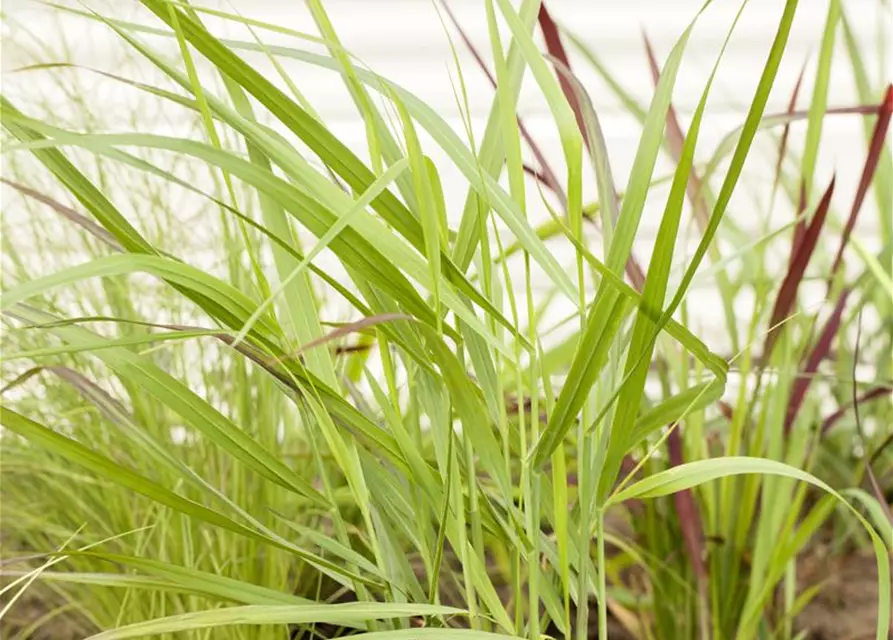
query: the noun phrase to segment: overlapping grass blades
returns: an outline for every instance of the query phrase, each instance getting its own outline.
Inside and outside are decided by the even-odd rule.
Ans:
[[[78,607],[80,624],[101,639],[184,633],[184,637],[280,638],[295,633],[332,637],[344,626],[372,640],[521,637],[605,637],[614,621],[641,637],[794,637],[796,559],[830,518],[857,525],[878,563],[878,639],[890,625],[889,522],[876,496],[824,478],[825,434],[865,401],[879,419],[890,386],[840,396],[841,407],[822,421],[816,392],[825,365],[860,359],[842,339],[864,307],[889,320],[891,310],[866,288],[886,276],[881,261],[855,239],[855,224],[872,185],[887,175],[890,92],[878,106],[842,3],[832,0],[822,35],[809,111],[765,115],[797,12],[797,0],[786,0],[743,122],[701,167],[699,142],[713,83],[746,1],[732,22],[687,128],[673,106],[674,87],[706,1],[661,65],[649,45],[647,58],[657,83],[649,107],[639,105],[591,52],[586,56],[643,126],[632,168],[619,192],[595,96],[576,76],[563,42],[578,45],[538,0],[488,0],[482,5],[496,90],[481,136],[469,122],[462,69],[456,69],[465,138],[437,110],[361,63],[341,41],[322,1],[307,2],[318,36],[177,0],[143,0],[144,24],[57,6],[105,27],[168,83],[160,87],[103,70],[100,76],[195,123],[192,135],[78,130],[1,98],[5,158],[23,158],[53,186],[38,188],[20,176],[3,180],[64,224],[99,241],[90,255],[33,269],[13,258],[0,304],[6,326],[3,366],[15,374],[3,389],[4,495],[17,522],[1,538],[38,552],[66,548],[26,565],[13,586],[41,582]],[[819,241],[834,218],[832,184],[822,195],[814,188],[826,115],[840,110],[828,96],[837,30],[841,28],[863,104],[850,111],[873,116],[867,161],[826,280],[833,310],[826,320],[798,306],[800,285],[825,264]],[[776,181],[800,216],[725,255],[716,240],[744,232],[724,222],[759,131],[806,119],[805,146],[793,176],[781,158]],[[209,269],[189,241],[181,246],[151,232],[132,204],[148,183],[190,193],[217,215],[207,227],[218,266]],[[341,75],[363,125],[362,153],[334,134],[279,60],[303,63]],[[715,352],[689,328],[686,298],[709,251],[735,359]],[[543,97],[561,145],[562,171],[554,170],[518,117],[518,96],[526,75]],[[646,272],[633,256],[646,206],[659,182],[670,183]],[[786,273],[770,286],[766,255],[792,226],[796,235]],[[692,255],[679,258],[686,199],[701,233]],[[253,41],[220,39],[205,22],[206,16],[250,28]],[[734,302],[747,287],[757,293],[750,324],[733,318]],[[211,180],[182,175],[158,160],[174,156],[202,169]],[[464,206],[452,212],[442,180],[460,175]],[[882,434],[862,444],[873,451],[861,470],[889,457]],[[93,158],[128,178],[117,190],[90,163]],[[855,281],[839,266],[853,249],[866,272]],[[34,65],[28,73],[63,73],[80,67],[70,62]],[[261,54],[279,77],[267,77],[243,55]],[[672,176],[654,176],[662,149],[675,164]],[[725,267],[741,257],[756,271],[731,277]],[[267,30],[295,40],[295,46],[265,44]],[[613,516],[629,517],[632,534],[612,531]],[[322,257],[335,257],[344,275],[325,273]],[[580,328],[559,343],[552,336],[576,321]],[[540,23],[550,55],[542,54],[533,28]],[[552,323],[549,306],[562,304],[566,321]],[[882,336],[866,349],[872,358],[890,342]],[[173,214],[161,225],[171,232],[185,224]],[[546,208],[553,218],[539,225],[534,213]],[[598,250],[585,220],[603,234]],[[599,201],[582,201],[591,182]],[[734,374],[746,382],[727,390]],[[160,204],[149,215],[170,215]]]

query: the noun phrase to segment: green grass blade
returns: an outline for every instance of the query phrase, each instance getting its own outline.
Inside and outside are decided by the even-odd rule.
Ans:
[[[284,335],[293,346],[308,343],[321,337],[322,333],[318,315],[318,305],[309,276],[305,275],[291,279],[289,275],[297,270],[300,263],[279,245],[274,243],[272,250],[280,282],[279,287],[283,289],[284,311],[281,315]],[[289,224],[284,209],[273,199],[259,192],[258,199],[265,227],[272,233],[285,240],[291,245],[297,244],[297,240]],[[317,350],[307,356],[307,366],[330,386],[336,389],[337,385],[332,359],[327,350]],[[253,118],[251,105],[241,88],[231,82],[224,75],[223,80],[227,87],[236,109],[249,120]],[[245,140],[250,160],[268,172],[271,168],[270,160],[249,135]]]
[[[212,573],[184,567],[153,559],[98,552],[80,552],[68,554],[74,556],[96,557],[101,560],[138,571],[144,574],[195,593],[241,604],[271,605],[275,604],[296,605],[307,604],[308,600],[291,594]],[[122,574],[120,578],[127,578],[127,574]]]
[[[709,94],[720,62],[746,3],[743,3],[728,33],[692,118],[691,124],[683,143],[680,159],[667,201],[650,262],[642,295],[643,305],[654,313],[659,313],[663,306],[688,183],[691,175],[701,123]],[[628,439],[638,411],[637,400],[643,393],[648,372],[645,363],[651,363],[656,335],[653,324],[646,314],[637,314],[627,356],[626,378],[617,401],[618,405],[610,431],[608,449],[605,462],[608,470],[602,477],[602,491],[613,485],[615,475],[626,452],[635,442]]]
[[[143,495],[163,505],[189,516],[237,534],[286,549],[321,567],[337,573],[344,573],[361,581],[370,581],[360,576],[354,576],[334,564],[303,551],[294,546],[268,537],[230,519],[216,511],[180,496],[150,480],[96,453],[77,442],[59,434],[46,427],[4,407],[0,419],[4,427],[38,445],[65,457],[75,463],[120,486]]]
[[[370,88],[388,96],[396,95],[419,125],[423,127],[459,168],[476,192],[493,206],[531,256],[562,289],[569,300],[576,301],[579,295],[563,269],[524,219],[516,205],[489,174],[480,175],[479,166],[494,166],[494,172],[500,165],[498,154],[498,139],[495,134],[483,141],[481,155],[492,159],[481,165],[445,120],[423,101],[398,85],[363,69],[355,69],[357,77]],[[276,88],[265,84],[244,67],[235,55],[228,52],[220,58],[226,61],[221,69],[233,63],[240,69],[239,78],[245,73],[252,80],[248,85],[240,81],[240,85],[268,108],[298,135],[314,149],[319,146],[350,158],[356,159],[340,142],[329,140],[330,135],[318,132],[323,126],[316,122],[305,131],[300,107],[284,107],[280,98],[287,100]],[[302,61],[319,67],[340,70],[338,62],[330,57],[288,47],[270,45],[265,47],[241,41],[225,40],[205,43],[210,36],[201,35],[202,48],[193,43],[201,52],[205,46],[217,53],[225,46],[248,51],[268,51],[273,54]],[[421,248],[423,244],[420,227],[402,214],[396,218],[390,214],[403,206],[386,190],[373,204],[377,211],[416,247]],[[460,229],[455,262],[448,257],[441,257],[451,282],[455,281],[460,290],[492,315],[494,311],[488,300],[469,284],[459,270],[460,254],[464,255],[465,265],[471,261],[471,254],[458,250],[463,241]],[[362,190],[375,179],[367,167],[359,168],[352,159],[344,175],[339,172],[340,164],[330,164],[354,189]],[[118,28],[170,37],[169,32],[125,21],[106,19],[107,23]],[[508,65],[520,75],[520,57],[514,57],[510,48]],[[536,13],[522,7],[522,18],[533,25]],[[514,331],[513,324],[497,314],[497,321]],[[180,22],[187,36],[191,31],[186,20],[181,17]],[[254,92],[255,81],[265,88]],[[358,177],[349,171],[355,171],[364,178],[361,185]],[[535,4],[530,0],[525,0],[525,6]]]
[[[238,625],[274,625],[324,623],[336,624],[353,623],[369,620],[427,615],[447,615],[463,613],[457,608],[419,604],[359,603],[339,604],[273,605],[249,605],[216,609],[166,617],[109,630],[91,636],[89,640],[121,640],[127,638],[148,637],[165,634]]]
[[[257,307],[256,303],[233,287],[197,268],[159,256],[132,254],[119,254],[96,259],[90,262],[72,267],[58,273],[25,283],[4,293],[0,299],[0,309],[5,310],[32,297],[42,294],[51,289],[74,283],[88,278],[113,276],[137,272],[146,272],[190,290],[202,297],[211,299],[217,298],[220,305],[246,317]],[[260,314],[258,318],[258,327],[268,336],[274,336],[278,331],[274,320],[268,314]]]
[[[272,304],[273,300],[293,282],[300,278],[314,258],[331,244],[334,239],[347,227],[356,216],[363,212],[366,206],[407,168],[408,164],[405,160],[394,165],[384,172],[356,202],[352,207],[338,218],[335,223],[330,226],[310,251],[285,276],[275,291],[254,312],[239,331],[235,341],[237,343],[244,339],[248,334],[255,323],[262,318],[265,310]],[[315,336],[315,340],[321,336]]]
[[[617,504],[630,499],[645,499],[668,495],[722,478],[745,474],[759,474],[793,479],[813,485],[836,499],[853,513],[872,540],[878,567],[878,599],[877,640],[882,640],[887,636],[891,618],[891,597],[889,544],[884,542],[871,525],[843,496],[817,477],[796,467],[769,459],[731,456],[688,463],[654,474],[614,494],[608,499],[607,504]]]
[[[320,506],[327,507],[328,503],[308,482],[262,446],[244,431],[183,384],[146,359],[118,346],[94,352],[97,358],[145,391],[168,406],[179,415],[191,426],[204,434],[208,439],[267,479],[309,498]],[[51,330],[68,342],[75,344],[85,341],[95,342],[99,336],[79,327],[57,327]],[[46,319],[46,315],[17,307],[15,311],[15,316],[34,322]]]
[[[242,60],[222,42],[217,39],[200,24],[181,12],[176,18],[184,37],[223,73],[266,107],[274,116],[294,133],[357,192],[363,192],[375,181],[375,175],[349,149],[320,123],[263,76]],[[370,203],[377,212],[415,247],[420,249],[425,245],[418,219],[387,189]],[[489,301],[473,288],[447,257],[444,261],[447,275],[462,291],[478,304],[489,305]],[[164,22],[171,25],[173,21],[163,0],[144,0],[143,4]],[[391,88],[377,76],[356,70],[357,76],[375,88],[390,92]],[[340,64],[330,58],[316,56],[328,61],[331,67],[340,69]],[[279,53],[277,47],[254,47],[270,53]],[[500,319],[508,327],[512,326],[504,319]]]
[[[539,467],[547,462],[555,448],[560,444],[580,410],[607,359],[608,353],[623,319],[623,311],[618,294],[601,284],[595,302],[587,318],[585,329],[572,362],[568,376],[557,400],[554,411],[534,450],[533,463]],[[694,25],[693,21],[677,43],[668,60],[650,108],[620,210],[619,219],[606,261],[607,268],[620,274],[629,256],[644,205],[648,186],[662,141],[662,134],[674,84],[689,35]]]
[[[429,174],[429,160],[423,153],[414,124],[405,107],[399,100],[394,100],[401,119],[416,199],[419,204],[419,211],[425,246],[425,250],[431,277],[437,331],[442,334],[441,289],[441,251],[445,244],[446,230],[441,228],[440,220]]]
[[[815,80],[812,97],[809,108],[806,137],[801,166],[801,177],[805,199],[809,198],[814,185],[813,181],[818,154],[828,97],[828,92],[836,34],[841,13],[841,0],[831,0],[829,7],[820,48]],[[807,206],[805,200],[801,206]]]

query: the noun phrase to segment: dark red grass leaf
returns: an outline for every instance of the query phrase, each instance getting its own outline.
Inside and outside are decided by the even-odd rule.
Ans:
[[[124,251],[117,239],[108,231],[100,225],[69,207],[64,205],[33,189],[19,183],[0,177],[0,181],[25,195],[46,205],[63,217],[80,227],[99,240],[108,245],[117,252]]]
[[[691,562],[698,584],[698,590],[702,597],[706,597],[708,575],[704,553],[704,538],[703,527],[697,505],[690,489],[686,489],[673,494],[673,499],[687,554]],[[674,427],[667,438],[669,461],[672,467],[679,466],[684,463],[681,438],[678,429]]]
[[[845,289],[840,296],[817,342],[811,351],[801,375],[795,380],[788,403],[784,428],[788,434],[803,403],[806,394],[814,378],[813,374],[817,371],[820,364],[828,355],[833,341],[839,330],[842,316],[850,291]]]
[[[825,116],[836,115],[876,115],[878,110],[879,105],[873,103],[869,104],[860,104],[841,107],[829,107],[825,112]],[[780,112],[769,114],[763,116],[763,122],[775,119],[783,118],[784,122],[779,122],[774,126],[787,125],[793,122],[807,119],[809,114],[808,110],[796,110],[788,112]]]
[[[645,281],[645,274],[634,254],[632,250],[626,264],[626,272],[631,284],[637,291],[641,292],[643,289]]]
[[[786,274],[781,286],[770,318],[769,329],[763,351],[763,358],[769,359],[773,348],[782,327],[782,323],[790,314],[795,304],[798,289],[815,248],[827,214],[833,194],[836,180],[836,175],[831,181],[816,209],[811,221],[795,249]]]
[[[799,188],[798,204],[796,214],[797,219],[794,230],[791,258],[796,254],[797,247],[805,234],[806,228],[806,221],[803,216],[806,206],[807,196],[805,183],[801,180]],[[871,105],[863,106],[863,105],[858,106],[827,109],[824,115],[839,114],[856,114],[871,115],[877,112],[878,107]],[[808,117],[808,112],[789,111],[788,115],[794,115]],[[784,125],[787,129],[788,124]]]
[[[709,211],[701,188],[702,182],[693,166],[690,171],[688,182],[686,188],[688,197],[691,203],[694,217],[703,232],[709,221]],[[666,135],[669,148],[675,162],[680,163],[685,136],[674,107],[671,103],[667,112],[666,125]],[[654,85],[658,84],[661,72],[660,68],[647,34],[643,30],[642,35]]]
[[[543,172],[528,164],[524,163],[522,166],[524,172],[531,176],[544,185],[547,185],[548,179],[547,175]]]
[[[539,22],[546,43],[548,54],[558,62],[555,66],[556,74],[563,92],[574,113],[577,124],[583,138],[586,148],[592,152],[581,104],[581,100],[576,85],[582,86],[581,84],[572,82],[574,75],[557,27],[543,2],[540,6],[538,17]],[[632,251],[626,263],[626,272],[635,290],[642,291],[645,280],[645,274]]]
[[[553,56],[552,62],[555,67],[555,72],[558,77],[565,79],[578,99],[591,106],[592,102],[586,94],[582,84],[571,69],[560,60]],[[626,274],[629,279],[630,283],[637,291],[641,291],[645,284],[645,273],[636,258],[635,252],[631,251],[629,257],[626,261]],[[592,155],[594,152],[587,141],[587,148]],[[614,194],[615,201],[619,201],[619,197],[615,189]],[[597,224],[597,218],[591,219]]]
[[[806,194],[805,185],[801,181],[799,193],[797,209],[795,213],[796,220],[792,240],[792,250],[789,256],[789,264],[795,257],[798,248],[806,233],[807,223],[803,214],[805,210],[806,202]]]
[[[539,165],[539,170],[525,166],[525,170],[553,192],[566,209],[566,196],[558,180],[540,149],[526,128],[521,118],[517,117],[520,132]],[[562,63],[567,71],[571,68],[557,26],[542,3],[538,17],[549,54]],[[481,56],[453,14],[446,0],[441,0],[441,5],[475,60],[490,82],[495,88],[496,82]],[[588,148],[588,138],[579,101],[570,79],[560,72],[556,72],[560,85],[574,113],[579,128]],[[645,273],[632,254],[626,264],[626,272],[633,287],[641,291],[644,285]]]
[[[826,433],[832,429],[846,413],[858,405],[861,405],[884,396],[893,394],[893,386],[886,386],[882,385],[868,390],[857,397],[855,401],[837,409],[836,411],[824,419],[822,426],[822,434]]]
[[[837,253],[833,264],[829,281],[833,278],[840,266],[843,253],[855,224],[866,194],[874,176],[885,140],[893,111],[893,83],[887,87],[883,102],[879,105],[877,118],[870,142],[867,156],[848,219],[845,226]]]
[[[536,178],[558,198],[562,208],[566,208],[566,196],[561,185],[535,140],[531,136],[520,116],[516,116],[520,134],[524,139],[534,157],[539,165],[539,169],[531,174]],[[471,41],[451,10],[446,0],[441,0],[441,4],[450,20],[477,64],[492,86],[496,88],[496,81],[477,49]]]
[[[805,185],[801,181],[798,205],[795,214],[797,219],[794,230],[792,246],[794,250],[790,254],[789,261],[793,259],[796,249],[806,231],[806,221],[802,215],[806,205]],[[773,184],[773,196],[777,190],[780,180],[783,162],[786,152],[791,123],[787,122],[784,126],[779,147],[779,154],[777,159]],[[787,110],[788,115],[794,114],[796,110],[796,104],[802,85],[808,60],[806,60],[801,68],[790,99]]]
[[[780,180],[782,167],[787,148],[787,144],[790,131],[790,121],[784,125],[780,141],[778,158],[776,164],[773,185],[773,194],[777,190]],[[787,114],[790,115],[794,113],[804,77],[807,64],[807,61],[804,61],[794,87],[787,109]]]
[[[563,64],[568,70],[572,69],[558,29],[543,1],[540,6],[538,20],[546,45],[548,53]],[[589,147],[588,134],[584,122],[580,101],[569,79],[559,72],[558,78],[562,91],[574,113],[579,128],[588,149]]]

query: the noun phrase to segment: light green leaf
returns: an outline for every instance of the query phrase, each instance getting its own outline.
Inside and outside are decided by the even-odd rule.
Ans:
[[[461,614],[462,610],[447,607],[422,604],[358,603],[339,604],[273,605],[251,605],[215,609],[166,617],[108,630],[91,636],[89,640],[119,640],[127,638],[145,637],[194,630],[243,625],[272,625],[326,623],[335,624],[354,623],[369,620],[430,615],[450,615]]]

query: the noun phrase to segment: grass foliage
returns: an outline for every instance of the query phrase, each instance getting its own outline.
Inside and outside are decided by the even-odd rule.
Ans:
[[[877,639],[889,634],[893,387],[893,210],[888,132],[893,94],[876,79],[843,2],[832,0],[809,70],[812,96],[793,96],[788,112],[769,112],[770,93],[791,90],[777,81],[798,12],[798,0],[781,2],[741,123],[713,148],[699,137],[737,16],[687,118],[674,108],[674,89],[698,13],[663,61],[644,44],[655,85],[649,104],[638,102],[582,35],[557,23],[539,0],[484,0],[479,7],[490,49],[478,52],[446,5],[434,4],[455,49],[468,46],[483,68],[451,68],[464,130],[457,130],[416,94],[367,68],[340,39],[321,0],[307,0],[314,35],[175,0],[143,0],[139,21],[65,5],[53,10],[113,32],[147,74],[140,79],[80,66],[39,39],[33,64],[8,81],[21,89],[34,74],[48,76],[76,119],[22,104],[21,91],[0,96],[4,136],[2,501],[2,619],[22,640],[61,624],[76,637],[286,638],[361,633],[369,640],[574,637],[697,638],[795,638],[802,628],[794,619],[821,586],[801,583],[798,559],[825,549],[870,549],[878,566]],[[574,72],[588,64],[642,128],[626,183],[617,183],[593,96]],[[353,150],[324,122],[302,92],[295,64],[326,70],[341,78],[363,127],[367,148]],[[816,168],[827,118],[861,118],[866,160],[855,193],[845,193]],[[147,104],[127,127],[104,128],[101,112],[75,79],[96,76],[142,95]],[[516,112],[522,80],[543,96],[560,140],[561,158],[547,158]],[[761,232],[742,227],[745,177],[757,162],[775,169]],[[715,346],[697,336],[699,310],[686,300],[695,285],[714,294],[727,336]],[[464,78],[484,70],[495,84],[487,125],[471,126]],[[842,105],[828,92],[832,66],[854,77],[858,103]],[[656,206],[663,211],[652,250],[639,250],[643,213]],[[858,237],[861,209],[879,219],[877,239]],[[209,24],[248,27],[249,40],[223,39]],[[154,127],[151,114],[176,113],[190,128]],[[459,176],[467,192],[460,208],[443,191]],[[259,72],[249,58],[274,68],[275,76]],[[674,171],[662,177],[655,168],[667,159]]]

